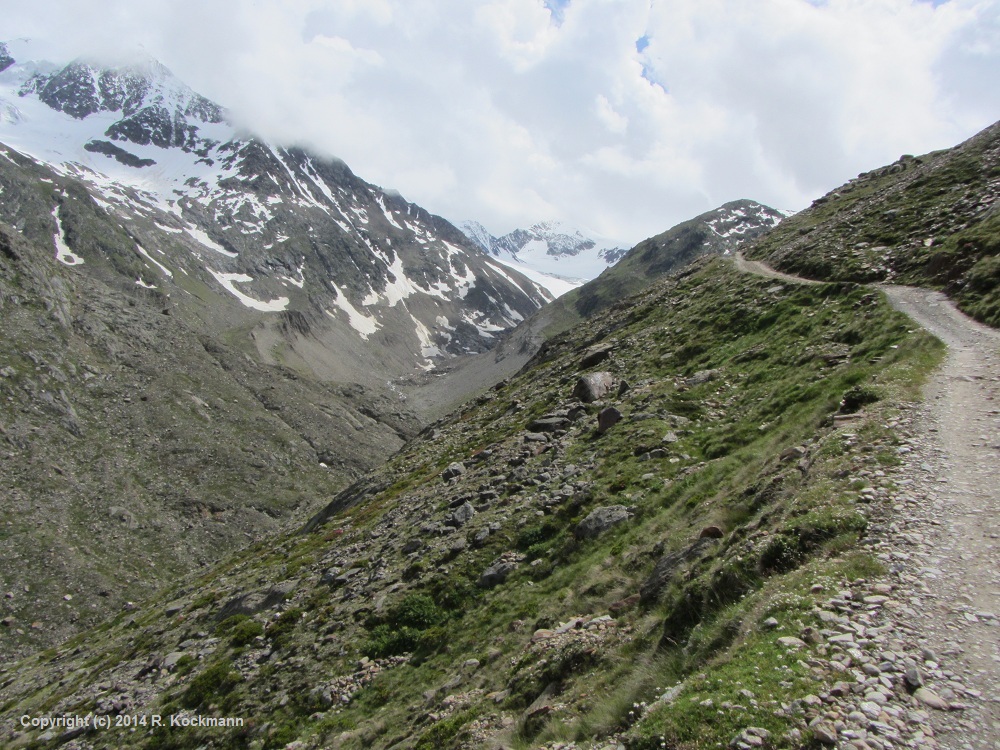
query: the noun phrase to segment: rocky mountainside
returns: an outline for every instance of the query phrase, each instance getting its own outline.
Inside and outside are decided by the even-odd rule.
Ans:
[[[808,742],[815,700],[842,678],[829,651],[806,662],[786,653],[808,622],[818,634],[828,598],[878,571],[879,561],[856,545],[872,513],[857,491],[894,451],[892,394],[908,396],[914,374],[933,361],[934,343],[867,289],[850,286],[795,286],[743,275],[723,259],[706,260],[555,339],[522,373],[424,432],[391,461],[341,494],[301,532],[258,545],[208,573],[187,579],[96,631],[6,670],[0,687],[6,746],[67,742],[77,747],[402,747],[553,747],[556,742],[628,743],[631,748],[708,747],[727,743],[747,727]],[[11,717],[41,714],[174,717],[181,725],[132,731],[22,728]],[[244,717],[243,727],[205,727],[205,717]],[[874,416],[859,420],[860,403]]]
[[[76,62],[63,67],[23,60],[28,43],[4,45],[0,78],[0,303],[5,325],[0,344],[0,475],[6,491],[0,546],[0,650],[6,659],[53,644],[117,611],[164,583],[304,518],[345,485],[384,460],[420,428],[398,380],[464,353],[483,351],[505,330],[536,309],[545,299],[528,280],[482,256],[451,224],[358,178],[343,163],[236,133],[220,108],[186,87],[155,61]]]
[[[391,377],[452,355],[488,350],[497,332],[512,327],[546,300],[529,280],[484,257],[452,225],[399,197],[360,180],[344,163],[295,148],[281,148],[236,131],[220,107],[195,93],[155,60],[143,59],[111,64],[80,59],[62,68],[33,61],[11,63],[0,75],[0,141],[84,186],[97,208],[119,224],[115,268],[129,282],[170,295],[172,305],[190,305],[213,325],[219,319],[250,329],[261,357],[330,378]],[[54,190],[46,234],[62,234],[73,255],[60,251],[55,257],[78,266],[95,262],[85,234],[63,215],[64,194]],[[22,211],[16,196],[7,197],[1,218],[19,228],[42,222]],[[9,45],[7,56],[20,57],[16,44]]]
[[[142,273],[131,238],[93,202],[83,186],[9,151],[0,162],[1,198],[18,203],[23,232],[0,220],[0,308],[5,326],[0,342],[0,472],[5,489],[0,528],[0,588],[8,595],[0,601],[0,648],[7,658],[51,644],[101,620],[156,587],[301,518],[360,473],[373,468],[420,428],[398,396],[361,384],[322,382],[286,366],[261,364],[252,344],[222,327],[214,331],[159,290],[136,285],[121,267]],[[87,259],[83,266],[69,266],[54,258],[57,246],[76,259],[68,241]],[[61,234],[49,225],[55,213],[72,233]]]
[[[916,157],[906,154],[893,164],[867,172],[815,201],[795,225],[781,227],[756,246],[749,257],[765,259],[779,269],[818,279],[862,281],[883,281],[934,287],[947,292],[970,315],[995,326],[1000,325],[1000,185],[1000,123],[996,123],[957,147]]]
[[[479,222],[467,221],[458,224],[464,233],[485,252],[509,264],[550,277],[578,283],[592,279],[623,257],[627,249],[615,242],[554,221],[536,223],[528,229],[517,229],[498,237],[494,236]]]

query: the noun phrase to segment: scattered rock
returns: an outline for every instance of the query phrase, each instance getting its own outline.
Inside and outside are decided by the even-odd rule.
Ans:
[[[925,687],[918,687],[913,694],[917,700],[933,709],[945,711],[951,708],[949,702],[930,689]]]
[[[777,639],[778,644],[788,648],[798,649],[806,646],[805,641],[793,636],[784,636]]]
[[[709,369],[699,371],[684,381],[688,387],[692,387],[704,384],[712,381],[716,379],[720,376],[720,371],[717,369]]]
[[[535,433],[544,433],[565,431],[573,423],[567,416],[544,416],[533,421],[528,425],[528,429]]]
[[[836,729],[830,723],[822,722],[812,727],[814,738],[823,744],[832,746],[837,744],[838,738],[838,734]]]
[[[594,366],[603,362],[609,358],[612,350],[611,345],[598,345],[587,350],[580,362],[580,367],[584,369]]]
[[[467,500],[449,514],[444,523],[448,526],[459,528],[463,526],[474,517],[476,512],[472,505]]]

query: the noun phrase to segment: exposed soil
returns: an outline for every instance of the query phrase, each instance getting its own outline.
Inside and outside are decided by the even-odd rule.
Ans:
[[[762,262],[749,260],[745,258],[741,252],[736,252],[732,257],[737,268],[741,271],[779,280],[802,284],[817,284],[821,282],[787,274],[774,269]]]

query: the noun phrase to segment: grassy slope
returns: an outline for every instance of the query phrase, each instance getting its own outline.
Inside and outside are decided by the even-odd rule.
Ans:
[[[731,228],[735,218],[731,212],[758,214],[775,212],[752,201],[740,200],[731,202],[681,223],[662,233],[641,242],[630,250],[615,264],[586,284],[565,294],[534,315],[539,320],[536,327],[548,337],[563,332],[619,302],[639,293],[663,276],[682,268],[703,255],[718,255],[734,249],[743,241],[750,240],[767,231],[764,224],[743,234],[720,236],[714,227],[718,225],[723,232]]]
[[[103,705],[94,684],[114,685],[136,711],[196,710],[202,713],[254,717],[253,727],[239,730],[194,729],[96,735],[97,746],[277,748],[299,738],[309,747],[476,747],[495,737],[522,748],[557,739],[587,739],[626,731],[635,747],[659,747],[661,741],[692,748],[728,742],[742,725],[766,726],[780,736],[796,719],[774,715],[776,705],[818,690],[808,668],[785,660],[761,621],[774,614],[785,624],[812,608],[811,583],[833,584],[878,571],[877,563],[855,545],[867,522],[857,499],[861,473],[893,462],[891,416],[940,357],[940,347],[867,289],[848,285],[793,287],[742,274],[715,259],[595,318],[592,326],[557,336],[525,372],[434,427],[364,482],[347,491],[313,532],[258,546],[196,580],[185,581],[140,611],[18,666],[5,675],[0,698],[6,718],[49,710],[85,713]],[[584,352],[596,343],[614,345],[607,368],[630,387],[610,400],[626,418],[603,436],[594,431],[595,405],[563,435],[546,443],[524,442],[528,422],[568,404]],[[706,525],[720,525],[726,535],[683,566],[658,599],[639,604],[631,600],[661,554],[687,549]],[[596,539],[578,540],[571,531],[595,506],[629,505],[634,517]],[[231,618],[233,596],[287,581],[297,584],[285,601],[242,618]],[[611,613],[613,624],[535,641],[532,633],[575,617]],[[834,430],[830,418],[847,392],[869,404],[873,418]],[[519,565],[501,585],[488,589],[477,585],[482,572],[502,554],[518,555]],[[451,533],[436,524],[467,498],[480,509],[467,526]],[[151,656],[180,650],[187,655],[178,668],[136,678]],[[746,711],[719,714],[703,701],[745,703],[741,686],[750,686],[756,697]],[[678,701],[646,711],[661,689],[684,679]],[[439,474],[453,461],[464,460],[467,472],[449,484]],[[330,569],[359,571],[344,585],[319,580]],[[716,377],[699,384],[686,379],[710,368]],[[805,455],[782,461],[781,452],[797,445]],[[378,660],[370,674],[358,668],[362,656]],[[7,735],[3,741],[15,747],[32,737]],[[334,691],[334,705],[323,699],[323,686]],[[386,661],[395,654],[413,655],[402,663]]]
[[[994,326],[1000,326],[1000,209],[996,208],[1000,190],[1000,122],[954,148],[917,157],[903,157],[895,164],[866,173],[815,202],[813,206],[775,229],[754,247],[747,257],[766,260],[781,270],[823,280],[886,281],[939,288],[949,293],[968,314]]]

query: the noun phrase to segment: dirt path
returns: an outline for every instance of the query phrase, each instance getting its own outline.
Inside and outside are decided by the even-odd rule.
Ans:
[[[942,293],[909,287],[881,286],[892,304],[948,345],[947,359],[925,387],[925,399],[915,421],[915,439],[904,466],[916,492],[925,494],[914,522],[925,527],[922,544],[915,545],[914,556],[927,589],[915,598],[913,624],[937,655],[943,655],[963,677],[968,688],[964,695],[975,699],[963,716],[939,721],[943,746],[958,748],[1000,748],[1000,598],[1000,333],[965,317]]]
[[[948,348],[946,361],[925,386],[924,401],[899,429],[905,443],[899,449],[902,465],[885,478],[883,530],[871,540],[875,551],[891,570],[892,601],[884,622],[915,657],[918,668],[933,681],[934,690],[956,710],[928,712],[932,732],[900,747],[1000,750],[1000,476],[1000,333],[965,317],[942,293],[909,287],[882,286],[891,304],[944,342]],[[733,258],[739,270],[796,283],[817,283],[785,274],[737,255]],[[852,743],[844,747],[887,747],[886,744],[863,744]]]
[[[743,256],[741,252],[736,252],[732,257],[737,269],[743,272],[800,284],[817,284],[821,282],[791,275],[780,272],[761,262],[748,260]]]

